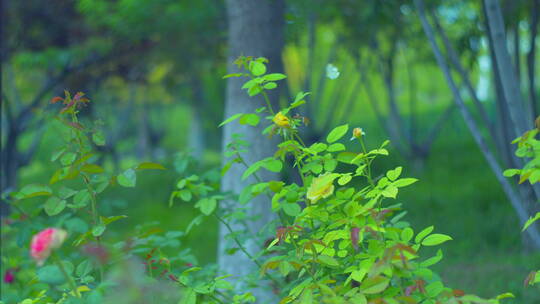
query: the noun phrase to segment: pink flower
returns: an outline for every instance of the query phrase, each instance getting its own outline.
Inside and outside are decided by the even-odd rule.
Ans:
[[[8,284],[10,284],[14,282],[15,278],[15,270],[13,269],[8,269],[5,273],[4,278],[4,282]]]
[[[67,237],[67,233],[65,230],[56,228],[47,228],[35,235],[32,239],[30,250],[30,254],[39,266],[43,265],[44,261],[48,258],[53,250],[59,248]]]

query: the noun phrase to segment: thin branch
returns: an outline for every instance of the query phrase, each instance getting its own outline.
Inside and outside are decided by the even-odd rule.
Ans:
[[[441,131],[444,124],[451,116],[455,108],[456,107],[454,103],[451,103],[446,109],[443,113],[444,114],[440,115],[437,121],[430,130],[429,134],[427,135],[422,144],[422,147],[426,150],[430,149],[430,148],[440,132]]]
[[[484,107],[479,99],[471,82],[468,74],[465,70],[460,61],[457,53],[453,47],[439,21],[438,18],[433,10],[430,10],[431,17],[435,25],[435,29],[436,29],[444,45],[450,60],[456,70],[460,75],[471,98],[482,120],[489,132],[491,137],[495,141],[499,137],[496,133],[492,123]]]

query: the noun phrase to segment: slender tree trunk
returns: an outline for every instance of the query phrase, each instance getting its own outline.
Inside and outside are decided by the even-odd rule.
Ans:
[[[496,54],[494,50],[494,45],[491,33],[491,29],[488,20],[484,18],[484,25],[486,30],[486,34],[488,42],[488,47],[490,54],[491,68],[493,79],[493,83],[495,90],[495,98],[498,120],[495,131],[499,135],[492,135],[499,151],[500,156],[505,167],[519,167],[522,165],[521,160],[514,155],[512,146],[510,143],[514,138],[514,133],[511,120],[510,115],[503,91],[502,86],[502,82],[497,64]],[[481,6],[485,16],[485,6]]]
[[[192,115],[190,121],[189,133],[188,138],[188,145],[192,156],[199,160],[201,160],[205,150],[205,143],[203,123],[203,116],[201,110],[198,106],[192,106]]]
[[[137,156],[139,159],[143,159],[147,158],[150,154],[150,130],[149,119],[146,104],[138,105],[138,126],[137,149]]]
[[[1,150],[1,159],[0,194],[4,195],[4,192],[15,191],[17,184],[17,175],[19,167],[19,161],[17,158],[18,153],[17,149],[17,145],[18,132],[10,126],[5,143]],[[0,218],[8,215],[10,210],[8,202],[0,198]]]
[[[284,0],[226,0],[229,29],[228,72],[232,73],[239,72],[233,62],[238,55],[255,56],[263,56],[269,59],[268,73],[283,72],[281,56],[283,46]],[[264,196],[260,196],[250,201],[247,206],[242,206],[233,201],[222,202],[221,207],[224,212],[230,212],[242,207],[247,207],[246,217],[249,221],[244,225],[238,222],[230,223],[234,231],[246,231],[255,237],[243,244],[252,256],[264,247],[264,240],[273,235],[260,235],[264,228],[273,218],[271,210],[271,202]],[[222,150],[226,150],[229,143],[233,141],[233,134],[243,134],[243,140],[250,142],[249,152],[241,154],[248,164],[272,155],[275,150],[277,137],[272,140],[261,134],[262,130],[268,126],[263,122],[257,127],[246,126],[234,123],[227,124],[223,129],[223,139]],[[254,279],[259,277],[256,265],[240,251],[232,255],[226,254],[226,249],[231,247],[232,243],[225,240],[228,231],[225,226],[221,224],[218,260],[221,270],[232,275],[239,280],[248,278],[248,274],[255,273]],[[264,105],[263,97],[250,98],[241,87],[247,79],[241,78],[229,78],[227,82],[225,113],[225,118],[242,111],[248,113]],[[241,177],[245,167],[235,163],[223,177],[221,187],[223,191],[237,193],[254,181],[251,177],[242,182]],[[264,281],[260,281],[259,287],[253,291],[258,299],[258,303],[277,303],[276,298],[269,283]],[[259,176],[265,181],[278,179],[280,175],[261,170]],[[270,96],[271,101],[275,107],[278,103],[279,90],[272,90]],[[226,163],[229,159],[225,157],[222,162]]]
[[[538,105],[537,100],[535,83],[536,47],[536,40],[538,33],[538,26],[540,18],[540,0],[534,0],[533,9],[531,18],[530,29],[530,47],[528,51],[527,58],[527,65],[528,83],[530,99],[530,103],[532,108],[533,119],[539,115],[538,110]]]
[[[488,163],[502,187],[510,202],[517,214],[521,225],[523,225],[530,215],[526,204],[512,186],[506,177],[503,176],[502,171],[503,171],[494,155],[485,141],[473,117],[465,105],[458,88],[451,74],[448,66],[436,41],[435,35],[432,27],[429,23],[426,17],[423,0],[414,0],[422,25],[435,56],[438,64],[441,68],[444,75],[453,94],[454,100],[460,111],[472,135]],[[533,248],[540,248],[540,234],[535,224],[525,231],[531,241]]]
[[[520,82],[521,74],[521,51],[520,42],[521,44],[520,37],[519,20],[518,20],[513,29],[513,46],[515,67],[518,83]]]
[[[191,82],[192,92],[193,92],[191,105],[192,115],[190,122],[190,131],[188,139],[188,144],[193,156],[198,159],[202,159],[202,156],[206,148],[206,141],[204,129],[204,119],[203,110],[207,104],[202,82],[201,78],[194,76]]]
[[[504,23],[499,2],[499,0],[483,0],[487,20],[490,28],[490,33],[493,44],[493,48],[495,54],[503,91],[510,115],[511,120],[515,131],[514,137],[521,135],[529,128],[533,127],[530,115],[526,115],[526,110],[524,101],[520,89],[518,80],[507,47],[507,40],[506,40]]]

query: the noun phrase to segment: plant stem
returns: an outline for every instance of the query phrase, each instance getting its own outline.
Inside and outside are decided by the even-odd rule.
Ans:
[[[53,257],[58,267],[64,276],[70,287],[78,298],[82,298],[73,279],[67,272],[62,261],[56,253],[53,253]]]
[[[263,265],[252,256],[247,250],[240,242],[237,237],[233,237],[233,239],[241,251],[261,269],[262,269]],[[219,216],[215,213],[214,214],[214,215],[227,229],[231,234],[234,232],[229,224]],[[282,284],[273,277],[268,273],[264,271],[264,275],[278,286],[283,287]]]
[[[95,196],[95,192],[92,186],[91,186],[89,178],[85,175],[81,173],[84,182],[90,195],[91,199],[91,208],[94,225],[97,225],[99,220],[99,216],[97,210],[97,200]],[[102,266],[99,262],[99,267],[100,281],[103,281],[104,273],[103,264]],[[96,237],[96,241],[99,248],[101,248],[101,237],[97,236],[99,237]]]
[[[268,96],[264,90],[264,88],[261,92],[262,95],[267,105],[269,110],[272,115],[275,115],[275,113],[273,109]]]

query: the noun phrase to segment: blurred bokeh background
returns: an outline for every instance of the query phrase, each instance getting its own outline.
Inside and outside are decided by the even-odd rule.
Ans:
[[[197,213],[192,203],[178,203],[169,208],[168,200],[177,180],[193,167],[203,172],[221,165],[221,129],[217,127],[224,117],[228,40],[227,6],[235,1],[205,0],[48,0],[2,0],[2,192],[16,190],[20,185],[48,180],[54,169],[49,157],[60,143],[49,99],[66,91],[84,91],[93,102],[82,113],[85,119],[102,120],[107,144],[100,148],[102,162],[110,168],[120,170],[142,160],[154,160],[170,169],[140,177],[134,192],[119,188],[108,189],[101,206],[130,216],[123,224],[116,226],[118,240],[128,235],[136,224],[157,221],[163,230],[183,230]],[[522,287],[529,270],[540,267],[538,250],[523,240],[518,216],[466,124],[423,29],[414,1],[398,0],[286,0],[284,26],[285,43],[282,52],[284,72],[289,76],[281,101],[285,103],[300,90],[312,92],[306,111],[312,123],[307,137],[312,141],[325,136],[332,127],[344,123],[364,128],[368,144],[374,147],[387,138],[392,142],[391,155],[375,165],[382,171],[402,164],[407,175],[419,178],[420,182],[402,192],[400,198],[408,212],[407,219],[418,229],[434,224],[439,232],[453,236],[454,241],[445,244],[445,260],[436,267],[450,285],[485,297],[508,291],[515,293],[521,303],[540,303],[539,289]],[[457,0],[431,1],[426,2],[425,14],[449,64],[459,92],[486,142],[503,169],[512,167],[513,130],[504,101],[504,77],[496,67],[485,9],[480,1]],[[524,110],[530,122],[538,112],[539,76],[537,41],[539,0],[504,0],[500,2],[504,24],[505,42],[523,99],[530,107]],[[216,261],[217,223],[210,217],[184,240],[183,247],[191,247],[202,264]]]

